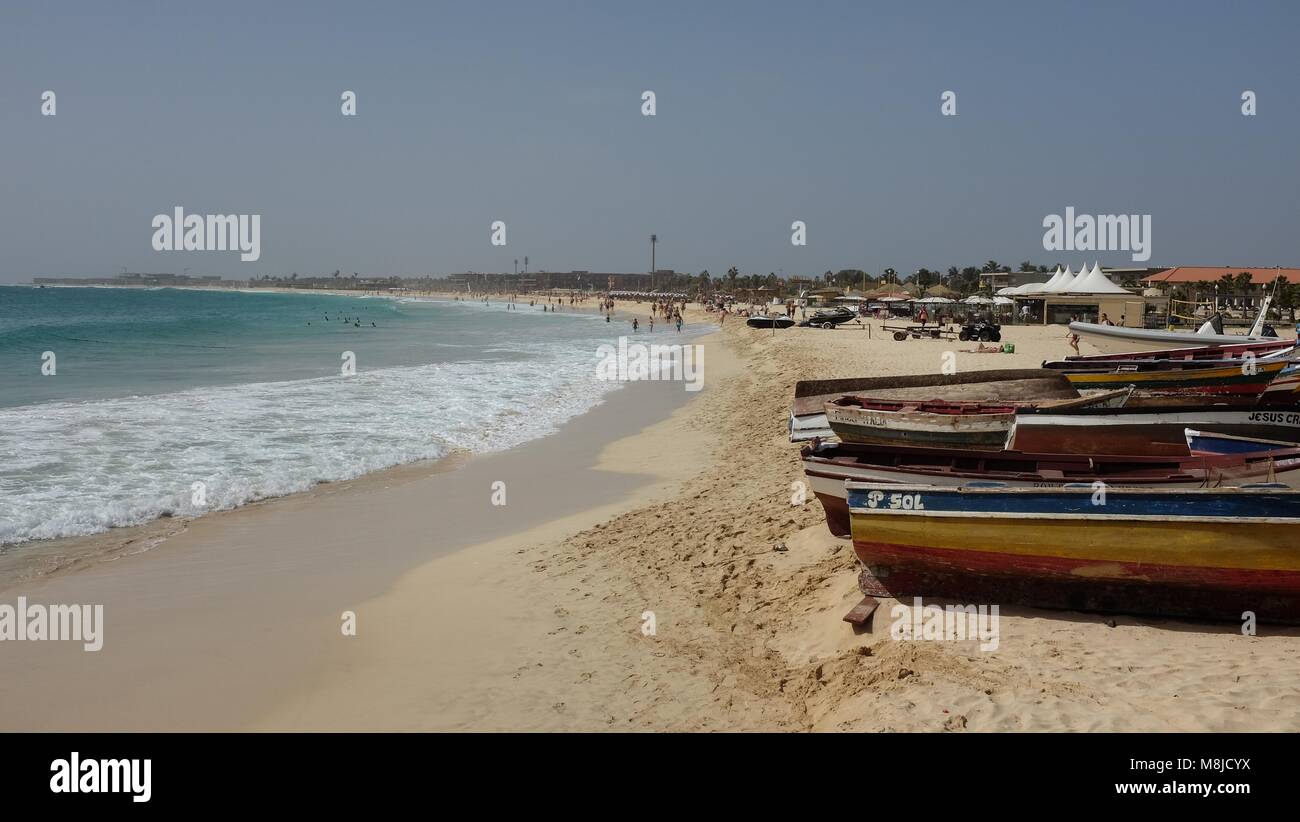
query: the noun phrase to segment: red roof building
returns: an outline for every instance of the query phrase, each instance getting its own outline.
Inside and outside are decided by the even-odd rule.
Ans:
[[[1151,286],[1206,282],[1214,283],[1226,275],[1236,276],[1243,272],[1251,273],[1252,285],[1259,286],[1271,285],[1279,276],[1285,276],[1290,283],[1300,283],[1300,268],[1274,268],[1179,266],[1143,279],[1143,283]]]

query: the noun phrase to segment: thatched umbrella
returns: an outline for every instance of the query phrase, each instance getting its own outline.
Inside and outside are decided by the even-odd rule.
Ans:
[[[887,286],[867,292],[865,296],[872,299],[878,299],[887,297],[891,297],[907,299],[913,296],[900,286],[896,285],[887,285]]]
[[[953,299],[960,297],[960,293],[942,284],[937,284],[925,290],[926,297],[941,297]]]

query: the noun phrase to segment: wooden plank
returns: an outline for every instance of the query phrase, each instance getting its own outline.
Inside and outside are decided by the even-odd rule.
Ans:
[[[857,626],[862,626],[866,624],[879,605],[879,600],[871,596],[866,596],[841,619]]]

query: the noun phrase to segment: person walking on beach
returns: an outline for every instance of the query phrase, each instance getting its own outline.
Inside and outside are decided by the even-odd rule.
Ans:
[[[682,319],[679,313],[676,317],[676,331],[680,334],[682,327]]]
[[[638,329],[638,320],[635,318],[633,318],[632,323],[633,330],[635,333]]]
[[[654,327],[654,315],[652,311],[652,315],[649,321],[649,332],[653,333]]]
[[[918,318],[923,329],[928,321],[928,313],[926,307],[922,306],[919,313]]]
[[[1078,334],[1073,331],[1073,329],[1068,329],[1067,334],[1068,342],[1073,349],[1076,355],[1080,355],[1079,342],[1080,339]],[[1078,314],[1071,316],[1071,323],[1078,321]]]

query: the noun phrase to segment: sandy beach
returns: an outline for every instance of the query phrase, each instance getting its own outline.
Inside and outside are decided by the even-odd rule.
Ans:
[[[901,642],[890,639],[887,601],[868,631],[856,631],[840,618],[858,601],[852,547],[828,533],[816,499],[792,505],[801,475],[797,448],[786,439],[785,416],[797,379],[935,372],[952,350],[960,369],[1031,367],[1068,353],[1063,327],[1016,327],[1005,334],[1016,354],[963,353],[971,344],[928,340],[896,342],[878,329],[757,331],[732,318],[705,340],[705,390],[691,395],[674,383],[634,383],[554,435],[500,454],[409,466],[220,514],[99,537],[116,550],[0,592],[0,599],[105,603],[106,648],[90,655],[63,643],[23,643],[9,652],[0,692],[0,725],[6,729],[579,730],[1034,730],[1294,730],[1300,727],[1300,631],[1261,627],[1258,637],[1242,637],[1238,626],[1002,608],[1000,647],[986,652],[971,642]],[[506,482],[506,505],[492,505],[492,482]],[[342,635],[344,611],[355,613],[356,636]],[[620,305],[625,315],[645,318],[648,306]],[[693,310],[687,321],[717,321]]]

